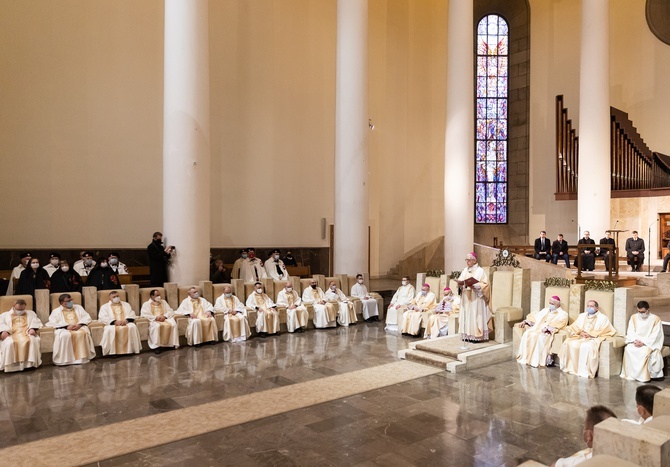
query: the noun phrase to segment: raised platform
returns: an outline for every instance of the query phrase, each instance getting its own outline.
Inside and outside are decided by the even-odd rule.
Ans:
[[[593,280],[610,281],[616,284],[617,287],[632,287],[637,285],[638,278],[633,276],[623,275],[614,276],[613,275],[611,279],[607,274],[602,274],[584,273],[579,277],[575,277],[576,283],[582,284],[589,280]]]
[[[497,362],[508,360],[512,357],[512,343],[500,344],[494,341],[479,343],[467,343],[467,349],[460,348],[464,345],[459,336],[448,336],[430,340],[419,340],[410,344],[408,349],[399,351],[398,354],[400,358],[442,368],[449,372],[456,373],[471,369],[484,367]]]

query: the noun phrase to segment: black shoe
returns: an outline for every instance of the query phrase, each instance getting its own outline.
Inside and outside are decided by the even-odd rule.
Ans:
[[[267,336],[267,333],[263,332],[260,332],[258,333],[259,337],[264,338],[268,337]]]
[[[379,322],[380,320],[378,315],[375,315],[373,318],[375,322]]]
[[[163,348],[159,347],[154,350],[155,354],[160,354],[162,353],[162,349]]]
[[[299,333],[303,333],[303,329],[304,328],[300,327],[295,330]]]

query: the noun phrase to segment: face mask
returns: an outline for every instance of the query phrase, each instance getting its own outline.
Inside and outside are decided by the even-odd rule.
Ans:
[[[274,255],[274,259],[277,260],[279,260],[280,256],[281,255]]]
[[[112,258],[109,260],[109,264],[114,265],[116,265],[118,263],[118,259],[114,258]]]
[[[254,259],[255,257],[255,253],[249,253],[248,256],[250,259]]]
[[[114,297],[112,300],[112,302],[116,304],[120,303],[120,297]]]
[[[224,294],[225,298],[230,298],[232,297],[232,293],[226,293]]]
[[[590,315],[592,315],[596,313],[595,307],[588,307],[587,309],[587,313]]]
[[[255,290],[257,294],[262,294],[263,292],[263,290],[261,289],[257,289]]]
[[[403,280],[402,283],[403,286],[405,286],[409,283],[407,281]]]
[[[161,301],[161,296],[155,296],[154,299],[154,301],[159,302]]]
[[[638,312],[638,316],[642,319],[644,320],[648,319],[649,315],[649,312],[646,312],[642,313]]]
[[[422,289],[421,293],[423,296],[427,295],[427,291],[423,291]]]
[[[192,296],[193,299],[198,299],[199,297],[199,293],[197,292],[195,292]]]
[[[334,291],[336,291],[336,286],[331,286],[331,290]]]
[[[356,281],[360,284],[363,284],[364,282],[364,280],[362,279],[358,279],[358,281]]]
[[[50,264],[54,266],[58,266],[59,262],[60,261],[56,258],[50,260]]]
[[[75,304],[71,301],[70,301],[66,303],[66,307],[70,309],[72,309],[74,305]]]
[[[286,287],[287,292],[291,292],[292,291],[292,287]]]
[[[310,286],[314,289],[318,288],[317,287],[317,285],[315,284]]]
[[[108,267],[108,263],[104,262],[103,262],[100,264],[101,268],[106,268]]]
[[[553,311],[557,308],[556,307],[554,304],[550,304],[549,307],[550,310]]]
[[[31,268],[35,270],[39,268],[39,263],[31,263]]]
[[[84,264],[87,266],[91,266],[92,264],[92,260],[90,259],[86,259],[85,261],[84,259]]]
[[[240,256],[244,259],[247,259],[248,257],[249,256],[245,253],[244,253]]]
[[[25,309],[21,310],[15,309],[14,311],[16,315],[21,316],[25,314]]]
[[[68,272],[69,270],[69,266],[62,266],[61,269],[64,272]]]

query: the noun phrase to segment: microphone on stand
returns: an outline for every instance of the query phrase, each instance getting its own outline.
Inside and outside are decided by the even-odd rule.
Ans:
[[[616,220],[615,224],[613,228],[613,230],[616,229],[617,223],[618,225],[619,220]]]

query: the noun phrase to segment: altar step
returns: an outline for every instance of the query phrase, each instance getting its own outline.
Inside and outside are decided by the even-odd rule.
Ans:
[[[510,359],[512,359],[512,343],[502,344],[492,341],[481,343],[468,343],[468,349],[462,349],[463,343],[458,335],[443,337],[431,340],[423,340],[410,343],[409,349],[399,351],[398,354],[400,358],[441,368],[453,373],[457,373],[472,369],[479,368]]]

